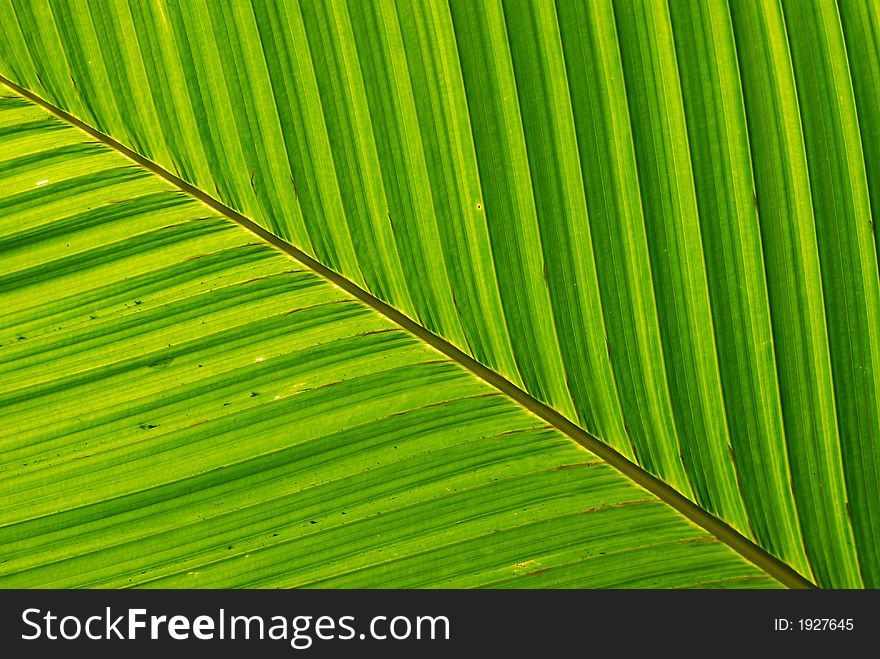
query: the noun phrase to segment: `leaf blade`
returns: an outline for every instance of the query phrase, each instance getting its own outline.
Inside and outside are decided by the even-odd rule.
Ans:
[[[0,241],[18,248],[0,251],[5,282],[0,293],[6,314],[0,327],[3,379],[0,401],[9,424],[0,429],[0,584],[10,587],[138,587],[363,585],[478,586],[502,579],[507,587],[529,581],[531,571],[560,566],[559,587],[580,576],[617,586],[698,584],[711,579],[760,579],[760,571],[614,470],[452,362],[241,228],[152,175],[121,183],[129,199],[119,200],[118,179],[99,175],[132,166],[103,146],[67,153],[67,167],[42,186],[34,182],[51,152],[88,141],[86,135],[40,122],[42,111],[1,95],[0,126],[28,125],[28,131],[0,131],[5,156],[0,171],[19,170],[17,188],[1,197]],[[629,577],[619,572],[618,552],[633,564],[649,566]],[[686,571],[666,558],[672,546],[676,558],[689,557]],[[35,188],[29,204],[9,203]],[[73,188],[65,183],[84,179],[91,184]],[[651,515],[629,513],[648,505]],[[607,552],[605,534],[617,539]]]

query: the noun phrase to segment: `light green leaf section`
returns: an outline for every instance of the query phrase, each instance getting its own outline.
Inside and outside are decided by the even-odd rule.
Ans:
[[[0,587],[696,587],[772,587],[779,584],[649,493],[460,367],[241,227],[20,97],[4,91],[0,97],[0,289]]]
[[[874,215],[880,195],[880,61],[878,3],[855,0],[709,0],[695,4],[662,0],[426,0],[312,1],[91,0],[0,0],[0,73],[235,209],[435,333],[650,472],[820,586],[880,587],[880,284]]]

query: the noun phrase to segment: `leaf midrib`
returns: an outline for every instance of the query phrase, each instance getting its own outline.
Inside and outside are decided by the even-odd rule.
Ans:
[[[816,588],[815,584],[720,519],[685,497],[672,487],[628,459],[598,438],[591,435],[557,411],[534,397],[500,374],[479,362],[452,344],[303,251],[271,233],[247,217],[133,150],[0,74],[0,82],[63,121],[81,130],[101,143],[133,161],[257,236],[266,243],[285,253],[322,278],[336,285],[367,306],[438,351],[448,358],[546,422],[573,441],[590,451],[635,483],[654,495],[785,586],[792,588]]]

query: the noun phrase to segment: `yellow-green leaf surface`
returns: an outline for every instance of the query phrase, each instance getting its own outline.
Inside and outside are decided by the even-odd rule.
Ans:
[[[566,451],[581,443],[746,556],[824,587],[880,587],[880,280],[873,213],[880,203],[880,13],[877,2],[857,0],[708,0],[694,4],[669,0],[370,0],[366,1],[194,0],[0,0],[0,75],[22,92],[96,131],[93,137],[146,159],[139,165],[183,179],[180,188],[259,225],[265,255],[274,243],[352,293],[367,315],[414,331],[413,346],[428,343],[484,383],[505,405],[538,413]],[[27,207],[47,228],[20,235],[17,249],[30,250],[30,238],[55,241],[84,225],[119,234],[82,234],[77,249],[88,255],[136,235],[122,225],[129,210],[99,221],[71,200],[64,213]],[[46,296],[58,299],[98,261],[85,256],[45,275]],[[300,373],[323,383],[359,374],[342,347]],[[33,321],[27,289],[15,289],[9,331]],[[163,334],[207,322],[211,307],[199,305],[183,320],[168,320]],[[46,174],[71,169],[65,151],[33,157]],[[64,359],[83,360],[97,335],[68,344]],[[138,358],[138,344],[118,344],[112,363]],[[466,433],[469,424],[449,421],[441,441]],[[154,423],[120,407],[116,422]],[[266,295],[266,305],[292,294],[286,284]],[[250,445],[244,420],[228,441]],[[345,322],[327,319],[320,335],[344,331]],[[10,391],[26,391],[29,379],[7,376]],[[106,187],[124,204],[127,179]],[[199,422],[196,396],[179,408]],[[124,475],[128,462],[121,455],[106,473]],[[372,406],[395,396],[363,393]],[[155,281],[169,296],[177,280]],[[118,432],[119,450],[135,444]],[[181,357],[159,370],[172,375]],[[176,236],[161,249],[182,249]],[[131,395],[150,395],[132,381]],[[253,310],[254,323],[272,313]],[[19,185],[11,172],[1,185]],[[262,331],[247,334],[256,346]]]
[[[659,500],[467,371],[246,230],[18,96],[0,96],[0,302],[4,311],[0,330],[2,431],[0,462],[0,587],[105,586],[435,586],[468,587],[772,585],[776,582]]]

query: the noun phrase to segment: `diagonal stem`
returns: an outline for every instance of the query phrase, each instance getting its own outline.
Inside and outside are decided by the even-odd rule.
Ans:
[[[785,563],[765,550],[720,519],[682,495],[668,484],[654,476],[544,403],[535,398],[498,373],[477,361],[441,337],[433,333],[398,310],[327,267],[306,253],[272,234],[248,218],[117,141],[86,124],[72,115],[0,75],[0,82],[70,124],[204,203],[225,217],[255,234],[263,240],[292,257],[324,279],[328,280],[495,388],[615,468],[631,480],[660,499],[784,585],[791,588],[816,588],[814,584]]]

